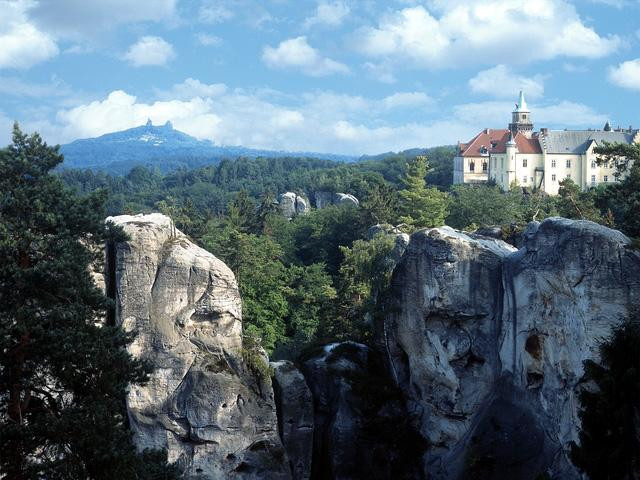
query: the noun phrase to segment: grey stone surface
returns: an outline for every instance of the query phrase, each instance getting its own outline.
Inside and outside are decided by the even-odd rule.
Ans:
[[[640,254],[629,247],[629,240],[619,232],[588,222],[554,218],[529,225],[522,235],[523,246],[519,251],[499,240],[473,234],[467,235],[446,227],[416,232],[412,237],[392,280],[392,306],[381,330],[390,368],[407,398],[409,411],[431,444],[424,467],[432,478],[532,478],[546,471],[553,478],[578,478],[565,453],[569,442],[577,438],[577,390],[585,358],[597,359],[597,345],[640,299]],[[528,456],[512,447],[529,433]],[[481,463],[492,457],[493,467]],[[469,472],[470,464],[483,471]]]
[[[353,342],[329,344],[304,362],[301,367],[314,398],[315,412],[315,424],[312,478],[343,480],[378,478],[391,478],[406,479],[420,478],[420,455],[426,447],[421,438],[409,424],[406,408],[400,390],[394,385],[377,353],[364,345]]]
[[[325,208],[330,205],[337,205],[351,207],[359,207],[359,201],[354,195],[343,193],[335,193],[324,191],[318,191],[313,193],[315,207],[319,209]]]
[[[273,370],[273,383],[278,414],[278,429],[289,460],[293,480],[306,480],[310,478],[313,447],[314,419],[313,399],[304,377],[292,362],[286,360],[271,363]]]
[[[188,479],[265,478],[288,479],[290,474],[285,453],[278,435],[276,412],[271,383],[257,378],[243,361],[241,303],[234,275],[220,260],[192,243],[176,229],[168,217],[159,214],[111,217],[129,236],[130,240],[116,245],[114,278],[108,277],[107,282],[115,282],[116,320],[127,331],[135,332],[135,339],[128,349],[134,357],[148,359],[154,367],[148,384],[131,386],[127,399],[127,407],[137,448],[167,448],[170,461],[179,463]]]
[[[348,207],[359,207],[359,200],[354,196],[350,194],[340,193],[335,193],[333,200],[333,204]]]
[[[290,219],[297,215],[300,215],[308,213],[310,209],[308,201],[304,198],[293,192],[285,192],[287,193],[280,194],[278,200],[280,210],[283,216]]]

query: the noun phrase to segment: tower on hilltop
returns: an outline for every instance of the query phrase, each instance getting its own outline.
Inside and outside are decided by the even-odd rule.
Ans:
[[[509,129],[514,137],[517,133],[521,133],[530,138],[533,130],[533,124],[531,118],[530,110],[528,109],[524,95],[522,91],[520,91],[519,98],[515,109],[512,113],[512,121],[509,125]]]

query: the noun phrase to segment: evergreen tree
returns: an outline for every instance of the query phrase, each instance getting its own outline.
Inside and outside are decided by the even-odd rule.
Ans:
[[[579,436],[579,445],[572,443],[571,458],[575,465],[592,479],[621,479],[630,480],[640,478],[640,323],[636,319],[624,323],[614,331],[610,339],[600,346],[600,363],[586,360],[584,378],[585,388],[580,395],[581,410],[579,414],[582,424]]]
[[[557,204],[560,215],[566,218],[590,220],[595,222],[602,223],[605,221],[595,203],[595,197],[593,193],[589,191],[584,192],[577,184],[570,179],[564,179],[559,183],[560,187],[558,192],[559,198]]]
[[[90,266],[100,260],[105,237],[103,196],[99,194],[78,198],[49,172],[63,161],[57,149],[47,146],[37,134],[25,136],[16,125],[13,134],[13,144],[0,151],[0,301],[0,476],[6,480],[45,479],[161,479],[178,478],[175,469],[166,467],[166,456],[159,452],[136,453],[128,430],[124,402],[127,384],[146,381],[148,373],[147,366],[131,357],[125,349],[132,339],[109,321],[101,326],[99,318],[112,318],[107,313],[108,301],[91,279]],[[123,237],[117,232],[112,232],[112,240]]]
[[[611,211],[617,227],[621,229],[627,234],[636,238],[640,238],[640,145],[636,144],[629,145],[623,144],[606,144],[595,149],[595,153],[599,155],[599,164],[611,164],[616,166],[618,176],[628,173],[621,181],[609,185],[605,188],[598,191],[598,202],[602,209]]]
[[[449,202],[447,194],[434,187],[427,187],[425,178],[428,170],[427,157],[418,155],[414,161],[408,164],[402,180],[405,189],[398,192],[399,198],[400,221],[413,228],[434,227],[443,225],[448,214],[448,206]]]

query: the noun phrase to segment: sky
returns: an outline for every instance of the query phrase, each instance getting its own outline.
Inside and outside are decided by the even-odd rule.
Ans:
[[[600,128],[609,120],[615,126],[640,125],[640,0],[142,0],[0,0],[0,145],[9,143],[12,123],[17,120],[25,132],[38,131],[48,143],[63,143],[141,125],[149,118],[155,125],[171,121],[176,129],[217,144],[283,150],[327,152],[359,155],[466,142],[483,127],[506,128],[520,88],[525,92],[536,128]]]

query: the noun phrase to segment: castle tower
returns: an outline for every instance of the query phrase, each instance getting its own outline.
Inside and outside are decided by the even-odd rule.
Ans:
[[[520,91],[518,102],[515,109],[512,113],[512,121],[509,125],[509,129],[514,137],[518,132],[523,134],[530,139],[533,129],[533,124],[531,118],[530,112],[528,108],[522,91]]]

